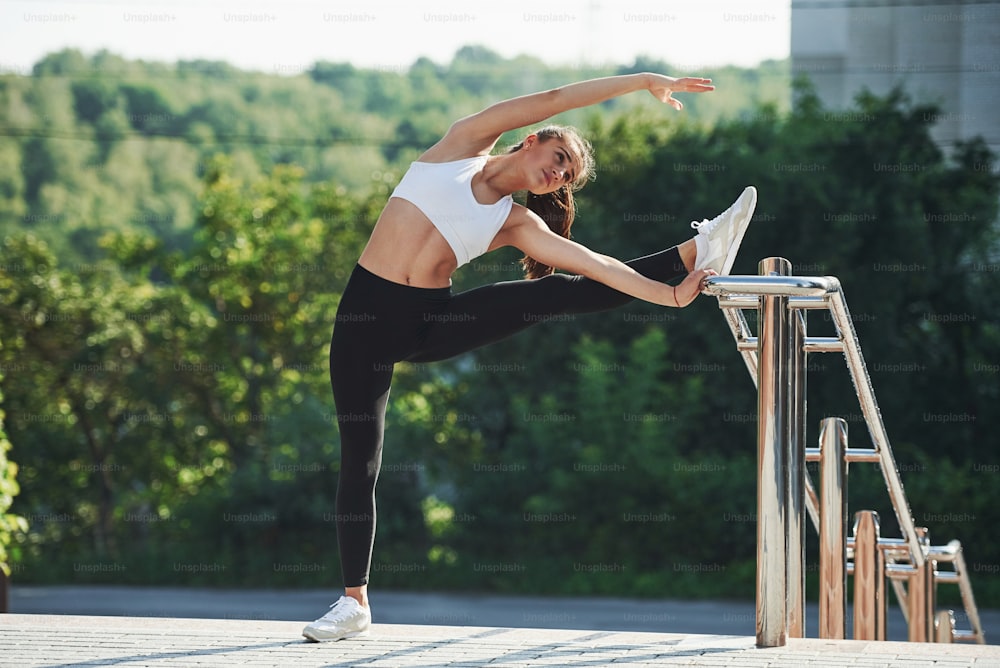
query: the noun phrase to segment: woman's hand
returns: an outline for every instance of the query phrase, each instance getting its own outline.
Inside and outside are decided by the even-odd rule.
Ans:
[[[650,81],[648,87],[651,94],[659,100],[670,105],[678,111],[683,109],[683,104],[671,96],[673,92],[696,93],[713,91],[714,87],[711,83],[711,79],[691,77],[676,78],[657,74],[650,74]]]
[[[716,271],[711,269],[703,269],[690,272],[682,282],[675,287],[674,295],[677,302],[677,307],[684,307],[688,305],[696,299],[703,289],[703,281],[708,277],[718,275]]]

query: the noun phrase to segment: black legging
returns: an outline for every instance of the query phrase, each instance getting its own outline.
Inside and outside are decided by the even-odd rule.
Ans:
[[[588,278],[555,274],[538,279],[495,283],[452,295],[449,288],[417,288],[387,281],[358,266],[354,268],[339,305],[331,343],[330,370],[341,441],[341,464],[336,502],[336,521],[344,587],[360,586],[368,582],[375,530],[375,487],[381,463],[385,411],[395,362],[426,362],[442,360],[500,340],[556,315],[600,312],[633,302],[633,297]],[[649,278],[666,283],[687,273],[676,247],[625,263]]]

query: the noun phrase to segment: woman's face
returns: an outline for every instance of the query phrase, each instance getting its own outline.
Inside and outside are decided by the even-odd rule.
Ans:
[[[524,170],[528,180],[527,190],[536,195],[551,193],[573,182],[580,162],[578,157],[571,148],[569,143],[557,137],[544,139],[533,134],[525,138],[523,148]]]

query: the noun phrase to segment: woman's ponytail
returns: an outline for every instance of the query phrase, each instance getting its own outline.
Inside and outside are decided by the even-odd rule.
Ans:
[[[571,228],[575,215],[575,207],[572,189],[567,185],[554,192],[538,195],[528,192],[526,198],[526,207],[541,218],[553,232],[567,239],[571,238]],[[526,255],[521,260],[521,264],[525,272],[525,277],[529,279],[539,278],[553,273],[553,268],[543,264]]]

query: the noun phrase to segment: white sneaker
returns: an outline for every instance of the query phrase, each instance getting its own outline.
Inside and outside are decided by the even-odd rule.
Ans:
[[[696,238],[698,250],[695,269],[713,268],[719,275],[727,275],[731,269],[741,242],[753,215],[757,200],[757,192],[753,186],[749,186],[729,208],[711,221],[706,220],[691,223],[691,227],[697,230],[699,234]]]
[[[330,606],[330,610],[320,618],[305,627],[302,633],[305,638],[315,642],[340,640],[346,638],[369,635],[371,616],[369,609],[362,606],[352,597],[342,596],[338,601]]]

